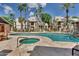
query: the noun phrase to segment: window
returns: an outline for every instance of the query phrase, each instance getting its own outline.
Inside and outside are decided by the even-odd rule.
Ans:
[[[31,22],[31,25],[34,25],[34,22]]]

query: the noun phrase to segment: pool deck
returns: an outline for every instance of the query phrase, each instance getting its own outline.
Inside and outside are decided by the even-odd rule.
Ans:
[[[3,41],[0,42],[0,51],[5,49],[14,50],[12,52],[7,55],[8,56],[20,56],[18,55],[23,56],[29,56],[31,54],[26,52],[28,51],[32,51],[33,50],[35,46],[42,46],[55,47],[68,48],[72,48],[76,45],[79,45],[77,43],[71,42],[62,42],[58,41],[57,43],[57,41],[53,41],[50,39],[46,37],[38,36],[9,36],[11,39]],[[34,38],[38,38],[40,41],[33,44],[25,44],[21,45],[18,49],[17,46],[17,38],[19,37],[23,37]]]

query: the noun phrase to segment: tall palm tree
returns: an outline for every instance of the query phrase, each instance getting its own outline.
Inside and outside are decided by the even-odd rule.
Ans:
[[[21,20],[22,22],[20,22],[21,23],[21,30],[24,30],[22,29],[23,27],[22,23],[24,23],[25,24],[25,29],[26,29],[26,13],[28,9],[27,4],[26,3],[19,4],[18,9],[20,11],[20,17],[19,20]],[[24,17],[22,17],[22,13],[24,13]],[[21,17],[22,17],[22,18]]]
[[[25,17],[23,18],[27,18],[26,17],[27,5],[25,2],[23,5],[22,3],[24,15]]]
[[[37,8],[35,13],[36,17],[40,20],[38,21],[41,21],[41,14],[43,13],[43,9],[41,5],[39,4],[38,3],[38,8]]]
[[[25,17],[24,16],[25,21],[24,19],[25,31],[26,29],[26,13],[28,9],[27,4],[25,2],[23,5],[22,3],[24,15]]]
[[[69,14],[68,16],[69,10],[69,9],[74,7],[74,5],[69,3],[65,3],[64,2],[63,7],[66,13],[66,24],[68,28],[68,22]]]
[[[23,4],[20,3],[18,7],[18,9],[20,12],[20,16],[18,21],[21,25],[21,31],[23,31],[23,26],[24,18],[22,17],[23,9]]]
[[[36,9],[35,16],[37,17],[38,21],[40,24],[41,25],[39,25],[42,30],[42,24],[43,24],[42,20],[42,16],[41,16],[43,12],[43,9],[41,5],[39,3],[38,5],[38,9]]]
[[[23,4],[21,2],[18,6],[18,10],[20,11],[20,17],[22,17],[23,8]]]

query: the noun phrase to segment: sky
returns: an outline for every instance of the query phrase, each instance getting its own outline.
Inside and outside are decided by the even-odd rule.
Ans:
[[[40,3],[40,4],[43,8],[43,12],[45,12],[49,14],[53,17],[54,16],[65,16],[66,15],[65,11],[62,7],[62,4],[60,3]],[[2,4],[0,4],[0,16],[7,15],[8,15],[9,11],[10,11],[15,14],[16,18],[19,17],[20,14],[18,8],[18,4],[14,3],[6,3],[8,4],[4,3]],[[29,17],[33,15],[34,15],[35,10],[38,8],[38,4],[33,3],[29,3],[28,6],[29,6],[29,10],[26,14],[27,17]],[[79,16],[79,4],[74,4],[74,8],[70,8],[69,11],[69,16]]]

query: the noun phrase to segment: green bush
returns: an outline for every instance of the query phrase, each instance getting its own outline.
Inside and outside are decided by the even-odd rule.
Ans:
[[[13,31],[17,32],[18,30],[15,28]]]
[[[26,29],[23,31],[28,32],[29,32],[29,29]]]

